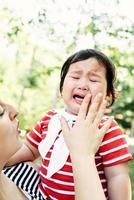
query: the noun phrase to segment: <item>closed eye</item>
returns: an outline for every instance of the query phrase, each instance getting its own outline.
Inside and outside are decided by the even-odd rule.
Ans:
[[[6,110],[2,109],[0,111],[0,117],[4,115],[5,111]]]
[[[90,79],[91,82],[100,82],[96,79]]]
[[[81,77],[77,76],[69,76],[74,79],[79,79]]]

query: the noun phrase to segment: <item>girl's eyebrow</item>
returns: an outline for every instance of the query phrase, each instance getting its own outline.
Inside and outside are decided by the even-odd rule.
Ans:
[[[99,74],[93,71],[89,73],[91,76],[95,76],[99,78],[101,78],[103,77]]]
[[[89,74],[89,76],[94,76],[100,78],[102,78],[101,75],[100,75],[97,73],[93,71],[90,71]],[[74,70],[70,71],[70,74],[81,74],[83,72],[80,70]]]
[[[81,73],[83,71],[79,70],[74,70],[70,71],[70,73]]]

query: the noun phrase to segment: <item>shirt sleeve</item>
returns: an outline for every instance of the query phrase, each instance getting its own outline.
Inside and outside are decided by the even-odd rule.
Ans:
[[[103,164],[106,167],[111,166],[125,162],[129,161],[129,160],[133,159],[132,156],[129,151],[127,142],[125,136],[125,135],[122,130],[119,126],[118,123],[114,120],[113,120],[110,127],[105,136],[99,149],[99,153],[102,158]]]
[[[48,130],[48,124],[51,118],[55,113],[54,111],[49,111],[49,113],[48,111],[44,117],[42,117],[42,118],[35,126],[26,136],[26,140],[33,146],[38,149],[38,146],[39,144],[42,140],[43,139],[45,138]]]

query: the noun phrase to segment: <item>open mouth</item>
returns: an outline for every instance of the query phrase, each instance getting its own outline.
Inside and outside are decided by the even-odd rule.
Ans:
[[[19,135],[21,132],[21,131],[19,127],[19,121],[17,125],[17,131]]]
[[[73,96],[73,97],[76,102],[76,103],[81,104],[84,98],[84,96],[76,95]]]
[[[17,132],[18,130],[18,134],[21,134],[21,131],[18,127]]]

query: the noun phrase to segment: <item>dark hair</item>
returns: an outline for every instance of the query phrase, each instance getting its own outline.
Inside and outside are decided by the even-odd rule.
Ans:
[[[112,105],[114,103],[115,99],[115,94],[114,83],[116,78],[115,71],[115,67],[111,60],[104,54],[101,52],[97,50],[93,49],[85,49],[87,50],[82,50],[77,52],[69,57],[65,62],[62,67],[60,77],[60,92],[62,92],[62,88],[63,86],[64,80],[69,69],[70,65],[79,61],[85,60],[90,58],[94,58],[100,63],[104,65],[106,69],[106,73],[107,87],[107,95],[109,95],[111,96],[111,100],[110,105]]]

